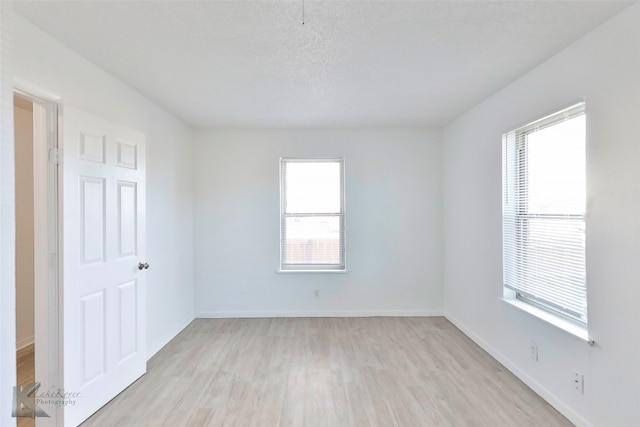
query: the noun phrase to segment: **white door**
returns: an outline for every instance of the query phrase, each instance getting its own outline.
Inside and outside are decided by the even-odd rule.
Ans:
[[[63,177],[63,293],[64,389],[73,403],[64,406],[64,426],[76,426],[146,372],[145,307],[145,135],[73,108],[65,108],[64,114]]]

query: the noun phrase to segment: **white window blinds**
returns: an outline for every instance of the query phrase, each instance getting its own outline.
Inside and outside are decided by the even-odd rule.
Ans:
[[[582,102],[503,135],[503,250],[504,286],[514,291],[518,298],[543,308],[569,317],[583,323],[587,322],[586,278],[585,269],[585,208],[586,204],[585,137],[585,108]]]
[[[344,159],[300,159],[282,158],[280,166],[281,180],[281,270],[345,270],[345,230],[344,207]]]

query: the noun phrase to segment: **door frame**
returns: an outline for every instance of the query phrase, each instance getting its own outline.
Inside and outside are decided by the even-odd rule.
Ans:
[[[63,243],[61,238],[63,229],[61,197],[62,193],[61,158],[60,152],[63,138],[61,97],[46,90],[24,79],[14,76],[14,93],[33,102],[34,219],[34,326],[35,360],[35,381],[41,383],[40,393],[63,388],[63,359],[62,310],[63,285],[62,266]],[[63,405],[58,406],[47,406],[45,411],[50,417],[36,417],[36,427],[63,427]]]

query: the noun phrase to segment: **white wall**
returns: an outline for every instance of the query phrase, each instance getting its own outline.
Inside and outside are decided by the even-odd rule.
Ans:
[[[15,425],[15,418],[11,418],[11,411],[13,395],[13,387],[16,382],[16,360],[15,283],[15,245],[14,158],[13,153],[14,144],[12,60],[12,6],[10,2],[0,1],[0,387],[0,425],[5,426]]]
[[[16,106],[14,113],[15,130],[14,134],[15,142],[15,167],[16,251],[16,345],[18,349],[33,343],[34,333],[34,198],[33,137],[33,110],[25,107]],[[25,101],[19,105],[27,103],[30,107],[31,102]]]
[[[441,142],[439,132],[424,130],[372,130],[204,130],[196,132],[195,157],[195,271],[196,315],[204,317],[230,316],[405,315],[441,314],[442,295],[441,266]],[[330,273],[275,273],[279,266],[279,157],[345,157],[347,260],[348,274]],[[319,289],[320,297],[315,299],[312,292]]]
[[[189,127],[130,88],[65,47],[20,17],[14,16],[14,74],[61,96],[64,104],[71,105],[137,130],[146,134],[147,170],[147,258],[151,267],[147,274],[147,326],[148,357],[152,355],[186,325],[193,318],[192,167],[192,132]]]
[[[446,128],[444,134],[444,220],[445,252],[444,259],[445,309],[449,318],[579,425],[608,426],[633,426],[640,420],[640,219],[640,6],[636,4],[473,109]],[[501,133],[578,99],[584,95],[587,103],[587,177],[588,181],[587,258],[589,332],[597,344],[592,347],[502,302],[501,217]],[[573,368],[584,373],[584,395],[574,393],[571,382]],[[536,364],[529,356],[529,341],[538,343],[540,359]]]

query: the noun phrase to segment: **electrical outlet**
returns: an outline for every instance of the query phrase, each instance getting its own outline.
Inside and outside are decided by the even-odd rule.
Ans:
[[[313,294],[315,299],[319,298],[320,295],[319,290],[314,290]]]
[[[573,371],[573,384],[575,392],[580,394],[584,394],[584,376],[583,374],[576,371]]]
[[[538,362],[539,358],[538,357],[538,347],[536,343],[532,341],[530,343],[530,356],[533,361]]]

